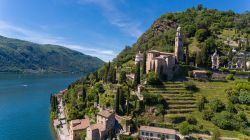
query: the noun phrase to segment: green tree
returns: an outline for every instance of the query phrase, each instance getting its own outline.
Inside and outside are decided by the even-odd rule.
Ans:
[[[136,70],[134,78],[134,84],[133,82],[134,86],[135,87],[140,84],[140,63],[137,63],[136,68]]]
[[[127,78],[126,76],[126,72],[125,71],[121,71],[120,76],[120,78],[119,83],[123,83],[126,82]]]
[[[210,101],[209,104],[210,109],[215,112],[220,112],[224,110],[225,109],[225,105],[224,104],[221,100],[217,99],[214,99]]]
[[[200,55],[199,51],[196,55],[196,57],[195,62],[198,67],[202,65],[201,53]]]
[[[189,65],[190,60],[189,57],[189,45],[187,45],[186,48],[186,65]]]
[[[121,90],[119,86],[117,89],[117,90],[115,98],[115,113],[119,114],[121,112],[119,111],[120,101],[119,103],[120,97],[119,98],[120,94],[120,90]]]
[[[200,112],[204,110],[205,106],[205,104],[207,101],[205,97],[203,96],[200,98],[199,99],[197,103],[198,110],[200,111]]]
[[[87,94],[87,90],[85,86],[86,85],[83,85],[82,94],[82,99],[84,103],[86,100]]]
[[[159,84],[160,80],[159,79],[158,73],[157,75],[154,71],[152,71],[148,73],[147,76],[147,80],[148,84],[153,85]]]
[[[201,58],[203,66],[207,66],[209,59],[209,48],[206,44],[202,43],[201,46],[202,46],[201,51]]]
[[[146,58],[147,60],[146,52],[144,52],[143,55],[143,59],[142,70],[142,74],[146,74]]]
[[[220,138],[220,133],[218,129],[215,129],[212,134],[212,140],[220,140],[220,139],[219,136]]]
[[[201,42],[205,41],[208,37],[209,35],[209,31],[206,29],[200,29],[196,31],[195,36],[198,41]]]

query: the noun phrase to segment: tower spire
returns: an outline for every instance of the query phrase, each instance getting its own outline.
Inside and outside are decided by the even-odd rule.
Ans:
[[[180,25],[177,29],[176,35],[175,38],[175,54],[176,60],[177,62],[182,61],[183,61],[183,37],[181,32],[181,28]]]

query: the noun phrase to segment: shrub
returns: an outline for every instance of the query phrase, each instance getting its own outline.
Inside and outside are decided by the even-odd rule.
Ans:
[[[219,130],[217,129],[216,128],[213,132],[212,136],[212,140],[219,140],[220,134]]]
[[[187,119],[187,122],[192,125],[196,125],[197,123],[196,117],[195,119],[193,116],[189,116]]]
[[[193,72],[192,71],[188,71],[188,75],[189,77],[193,77]]]
[[[176,123],[180,123],[186,120],[186,117],[184,116],[173,116],[169,118],[171,123],[178,124]]]
[[[218,70],[224,73],[225,72],[229,72],[229,69],[224,67],[222,67]]]
[[[210,109],[214,112],[220,112],[224,110],[225,108],[224,102],[223,104],[222,101],[218,99],[212,99],[214,100],[210,101],[209,105]]]
[[[236,70],[230,70],[228,71],[232,74],[236,74]]]
[[[205,110],[202,115],[202,117],[205,121],[206,120],[210,121],[214,116],[214,114],[212,110]]]
[[[159,84],[160,83],[159,76],[154,72],[149,72],[147,75],[147,80],[148,84],[153,85]]]
[[[207,99],[203,96],[200,98],[199,99],[197,103],[198,110],[201,112],[203,109],[204,111],[205,105],[206,102],[207,104]]]
[[[184,122],[179,125],[179,130],[181,134],[185,135],[189,134],[191,130],[190,126],[188,122]]]
[[[226,76],[226,80],[234,80],[234,75],[232,74],[230,74]]]
[[[241,92],[239,93],[239,97],[238,98],[240,103],[244,104],[248,104],[249,106],[250,102],[250,93],[245,91],[246,92]]]
[[[196,91],[197,89],[196,85],[192,82],[190,81],[186,82],[184,82],[184,85],[187,90],[189,90]]]
[[[239,130],[243,128],[246,128],[247,126],[246,124],[248,123],[246,117],[244,113],[240,113],[236,115],[232,113],[224,111],[222,112],[217,114],[212,118],[212,122],[217,126],[222,129],[229,130]]]

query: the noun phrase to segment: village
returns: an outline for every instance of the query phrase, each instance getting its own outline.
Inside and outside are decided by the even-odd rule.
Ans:
[[[87,140],[100,140],[112,138],[115,139],[119,139],[118,135],[129,135],[140,138],[142,140],[157,140],[161,139],[170,140],[176,140],[185,138],[187,136],[172,128],[165,128],[154,126],[140,125],[137,131],[131,131],[131,126],[123,122],[132,120],[130,115],[123,116],[117,113],[116,109],[108,107],[102,106],[97,102],[94,103],[94,107],[96,112],[94,123],[86,114],[82,119],[78,119],[67,121],[66,117],[67,115],[67,111],[64,106],[63,97],[67,90],[67,89],[55,95],[59,105],[57,106],[59,111],[55,120],[53,120],[53,124],[58,137],[61,140],[77,140],[83,136]],[[143,91],[146,89],[151,92],[159,93],[159,89],[163,90],[161,94],[164,93],[169,100],[167,100],[168,106],[167,115],[175,114],[190,113],[196,108],[195,105],[196,100],[192,94],[196,94],[192,92],[187,93],[182,83],[176,80],[176,74],[182,69],[181,65],[184,63],[187,56],[184,49],[183,37],[181,27],[178,27],[176,31],[174,51],[173,53],[165,52],[161,52],[157,50],[149,50],[146,55],[146,57],[138,49],[138,52],[134,58],[134,67],[139,66],[145,62],[146,64],[146,74],[155,73],[161,81],[173,81],[171,82],[167,82],[161,86],[161,84],[155,84],[155,87],[150,85],[149,80],[145,79],[137,81],[136,87],[129,92],[137,97],[139,101],[145,101]],[[220,63],[220,57],[219,52],[215,49],[213,54],[210,56],[211,66],[209,69],[201,68],[194,62],[189,62],[193,69],[189,71],[189,75],[196,81],[209,81],[210,79],[217,78],[221,79],[226,77],[231,74],[225,73],[225,69],[229,70],[246,71],[250,70],[250,53],[240,52],[236,51],[234,47],[232,50],[234,62],[229,61],[227,66],[222,66]],[[139,77],[134,73],[127,73],[125,78],[134,81]],[[177,98],[183,102],[175,105],[175,103],[171,104],[172,99],[174,99]],[[78,99],[84,96],[80,92],[76,95]],[[171,85],[173,92],[166,92],[171,89]],[[222,52],[228,55],[231,52]],[[155,107],[151,107],[152,111],[156,109]],[[126,101],[126,105],[128,106],[128,101]],[[204,135],[204,137],[209,137],[208,135]],[[164,88],[168,86],[168,90]],[[180,97],[175,95],[182,95]],[[101,99],[101,96],[97,97]],[[229,41],[224,42],[228,43]]]

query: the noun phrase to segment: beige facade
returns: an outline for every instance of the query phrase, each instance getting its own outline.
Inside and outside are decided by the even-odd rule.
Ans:
[[[70,121],[70,130],[69,128],[70,136],[70,140],[79,140],[80,138],[80,133],[84,131],[86,131],[86,130],[90,125],[89,119],[87,118],[85,119],[79,119]]]
[[[114,128],[115,122],[115,114],[112,112],[108,110],[103,110],[97,114],[97,123],[89,126],[87,129],[87,135],[86,140],[102,140],[104,136],[108,134],[108,132],[112,130]]]
[[[161,78],[170,80],[173,78],[175,70],[176,63],[178,63],[181,61],[183,61],[183,54],[184,56],[183,49],[183,39],[180,26],[179,28],[178,26],[175,39],[175,51],[176,52],[172,53],[161,52],[154,50],[149,51],[147,55],[146,68],[147,73],[151,71],[153,71],[157,73]]]
[[[158,73],[158,75],[162,77],[165,76],[166,79],[171,79],[173,78],[175,63],[175,57],[173,53],[169,53],[161,52],[154,50],[150,50],[147,55],[146,68],[146,72],[154,71],[154,72]]]
[[[140,139],[143,140],[162,140],[160,139],[169,140],[175,140],[177,139],[176,132],[175,130],[171,129],[161,128],[157,127],[145,126],[141,126],[140,128],[139,135]]]

